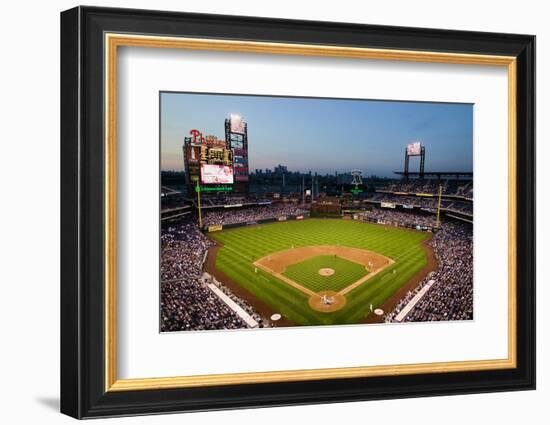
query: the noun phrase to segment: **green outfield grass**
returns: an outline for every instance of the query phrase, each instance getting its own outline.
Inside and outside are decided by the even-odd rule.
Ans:
[[[216,267],[278,312],[299,325],[342,324],[361,323],[370,312],[370,304],[375,308],[381,304],[427,264],[426,254],[421,244],[430,234],[350,220],[332,219],[308,219],[301,221],[290,221],[226,230],[209,235],[225,245],[218,251]],[[379,253],[396,261],[363,284],[346,294],[347,302],[344,308],[332,313],[325,313],[312,310],[308,304],[308,296],[266,272],[253,266],[253,262],[271,253],[295,247],[314,246],[319,245],[339,245],[365,249]],[[347,286],[342,279],[341,285]],[[334,285],[340,285],[336,279]]]
[[[342,258],[332,255],[321,255],[287,267],[283,274],[303,286],[317,292],[325,290],[339,291],[368,274],[367,270],[364,266]],[[318,273],[321,268],[331,268],[336,272],[330,276],[322,276]]]

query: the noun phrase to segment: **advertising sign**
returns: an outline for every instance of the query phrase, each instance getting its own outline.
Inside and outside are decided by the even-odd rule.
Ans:
[[[244,150],[243,148],[244,144],[242,140],[231,140],[231,147],[235,149],[236,150]]]
[[[231,114],[230,117],[230,129],[231,133],[245,134],[245,123],[244,119],[240,116],[235,114]]]
[[[200,148],[195,146],[186,146],[187,157],[187,161],[191,163],[196,163],[199,161],[200,155]]]
[[[230,192],[233,190],[232,186],[200,186],[199,188],[195,187],[195,191],[198,192]],[[198,176],[195,180],[195,181],[198,180]]]
[[[421,155],[421,143],[419,142],[414,142],[416,143],[411,143],[407,145],[407,155],[412,156],[416,156]]]
[[[234,169],[235,174],[248,174],[248,167],[244,167],[237,164]]]
[[[243,157],[247,158],[248,157],[248,153],[247,149],[242,149],[236,148],[235,147],[234,152],[235,157]]]
[[[231,166],[218,165],[208,164],[201,164],[201,182],[205,184],[233,184],[233,171]]]
[[[246,158],[239,156],[234,156],[233,161],[235,165],[236,166],[243,167],[247,167],[248,165],[248,163],[247,158]]]
[[[392,209],[396,208],[395,204],[386,202],[381,202],[380,206],[383,208],[394,208]]]

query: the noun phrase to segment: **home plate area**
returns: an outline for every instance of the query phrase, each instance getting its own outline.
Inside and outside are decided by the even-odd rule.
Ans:
[[[345,296],[340,294],[333,291],[321,291],[315,295],[310,297],[308,301],[309,306],[314,310],[327,313],[336,311],[344,307],[347,300]]]

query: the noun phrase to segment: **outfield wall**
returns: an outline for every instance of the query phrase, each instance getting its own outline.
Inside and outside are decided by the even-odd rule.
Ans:
[[[357,220],[369,222],[377,224],[404,228],[411,229],[419,231],[423,231],[434,232],[435,228],[433,227],[421,225],[405,224],[388,220],[383,220],[366,216],[360,216],[358,215],[357,219],[354,215],[354,220]]]
[[[207,233],[210,233],[227,229],[243,227],[255,225],[271,223],[294,220],[303,220],[311,217],[309,212],[299,215],[291,215],[275,217],[260,220],[245,222],[220,225],[204,226],[202,230]],[[358,213],[349,215],[355,220],[364,221],[389,226],[405,228],[420,231],[434,232],[438,230],[430,226],[406,224],[386,220],[382,220],[366,216],[358,212]],[[465,222],[472,223],[470,220],[448,214],[444,214],[452,218]],[[338,218],[342,216],[338,216],[333,218]]]
[[[227,229],[243,227],[255,225],[287,221],[294,220],[303,220],[309,218],[310,216],[309,212],[297,215],[289,215],[274,217],[258,220],[245,222],[226,224],[220,225],[204,226],[202,231],[210,233]]]

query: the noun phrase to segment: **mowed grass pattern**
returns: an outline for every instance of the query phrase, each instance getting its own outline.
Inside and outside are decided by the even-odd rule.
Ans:
[[[356,221],[336,219],[309,219],[301,221],[290,221],[226,230],[209,235],[225,245],[218,251],[216,267],[228,276],[283,315],[298,325],[346,324],[361,323],[370,312],[370,304],[375,308],[381,304],[427,264],[426,254],[421,244],[430,234]],[[254,267],[253,262],[271,253],[286,250],[293,247],[314,246],[320,245],[339,245],[359,248],[375,251],[392,259],[396,262],[347,294],[347,302],[344,308],[332,313],[317,312],[309,307],[307,295],[274,277],[270,274]]]
[[[316,292],[326,290],[339,291],[368,274],[365,266],[353,262],[333,255],[322,255],[304,261],[300,263],[289,266],[282,274],[288,277],[303,286]],[[335,271],[334,275],[327,276],[323,276],[318,273],[321,268],[329,268]]]

